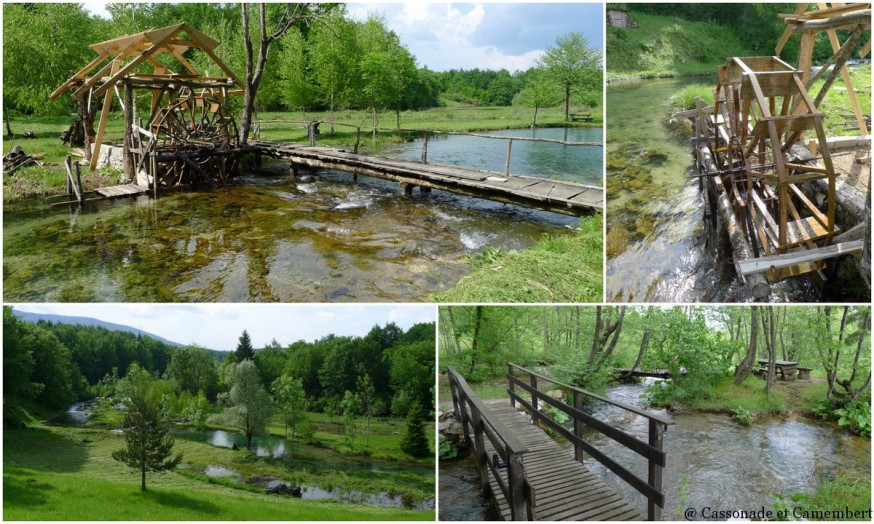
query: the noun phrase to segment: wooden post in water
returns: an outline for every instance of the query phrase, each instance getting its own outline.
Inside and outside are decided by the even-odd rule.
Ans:
[[[507,149],[505,167],[505,176],[510,177],[510,164],[511,154],[513,139],[511,138],[508,140]]]
[[[429,134],[428,131],[424,131],[422,151],[422,154],[421,159],[422,163],[427,163],[427,151]]]
[[[580,442],[574,442],[574,450],[575,460],[582,463],[584,459],[583,446],[582,448],[583,430],[583,423],[575,415],[574,420],[574,435],[578,437]],[[582,411],[583,406],[582,397],[582,393],[577,390],[573,390],[573,407],[578,410]]]
[[[153,189],[153,198],[157,199],[158,179],[157,154],[154,150],[150,154],[150,165],[152,177]]]
[[[134,162],[132,157],[131,148],[133,128],[133,98],[132,87],[126,83],[124,85],[124,105],[123,109],[124,115],[123,163],[123,167],[124,175],[126,180],[135,180],[136,175],[134,171]]]
[[[662,451],[663,437],[664,428],[662,423],[652,419],[649,419],[649,445],[655,448],[659,451]],[[654,488],[657,492],[662,493],[662,466],[658,465],[651,457],[648,463],[648,484]],[[651,521],[657,521],[661,520],[661,508],[652,497],[648,497],[648,513],[647,518]]]

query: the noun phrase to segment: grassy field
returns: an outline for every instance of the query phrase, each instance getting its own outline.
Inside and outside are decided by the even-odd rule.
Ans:
[[[591,217],[581,219],[579,227],[574,234],[548,236],[529,249],[522,251],[487,251],[473,260],[473,269],[453,289],[435,296],[437,302],[462,303],[466,302],[535,303],[558,302],[601,302],[603,294],[603,215],[597,214]]]
[[[316,485],[323,488],[359,489],[371,493],[382,491],[409,496],[413,501],[433,497],[433,480],[411,473],[387,473],[350,468],[348,475],[341,466],[330,468],[328,462],[302,447],[299,459],[288,460],[259,457],[244,450],[235,451],[177,438],[175,450],[184,453],[183,465],[171,472],[149,475],[147,493],[139,492],[139,474],[112,459],[111,452],[122,447],[122,436],[107,429],[37,425],[31,428],[4,432],[3,517],[10,520],[434,520],[434,511],[417,511],[344,503],[325,502],[264,495],[261,489],[244,482],[255,477],[276,477],[297,484]],[[237,472],[241,480],[211,479],[200,473],[208,465],[219,465]]]

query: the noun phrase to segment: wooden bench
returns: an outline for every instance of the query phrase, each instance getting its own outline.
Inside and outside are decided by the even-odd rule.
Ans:
[[[571,121],[575,121],[592,122],[594,118],[591,114],[585,113],[569,113],[569,118]]]
[[[801,380],[809,380],[810,376],[810,372],[812,371],[812,368],[802,367],[797,367],[798,373],[798,379]]]

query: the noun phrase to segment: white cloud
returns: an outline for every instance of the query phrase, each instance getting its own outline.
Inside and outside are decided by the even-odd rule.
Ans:
[[[437,71],[453,69],[506,69],[510,71],[525,70],[533,66],[544,51],[537,49],[518,54],[507,53],[495,45],[475,45],[472,41],[486,16],[489,8],[487,4],[475,4],[466,11],[452,4],[442,3],[411,3],[389,4],[371,3],[350,5],[348,11],[351,17],[357,20],[365,20],[370,12],[378,12],[382,14],[388,27],[399,35],[403,44],[416,56],[419,65]]]

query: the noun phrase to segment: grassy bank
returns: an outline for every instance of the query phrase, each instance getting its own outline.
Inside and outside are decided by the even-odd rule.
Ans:
[[[473,269],[452,290],[434,296],[436,301],[456,303],[473,302],[539,303],[552,302],[601,302],[603,293],[603,215],[597,214],[591,217],[581,219],[579,227],[573,235],[551,235],[541,239],[535,246],[523,251],[487,251],[472,259]]]
[[[703,73],[714,74],[716,66],[722,64],[727,56],[751,56],[755,54],[749,51],[730,29],[711,22],[686,20],[680,18],[629,12],[630,17],[638,26],[631,28],[618,28],[608,25],[606,37],[606,65],[608,81],[623,78],[649,78],[687,75]]]
[[[122,447],[122,436],[109,430],[39,425],[29,429],[4,432],[4,518],[8,520],[434,520],[434,511],[417,511],[344,503],[313,501],[265,495],[261,489],[245,483],[255,476],[280,478],[293,482],[319,486],[328,489],[339,487],[345,490],[367,487],[366,492],[382,491],[405,494],[407,490],[426,490],[428,484],[433,497],[433,480],[412,474],[371,472],[345,475],[340,466],[319,468],[319,460],[288,460],[259,457],[244,450],[235,451],[177,438],[176,450],[184,453],[183,465],[173,472],[149,475],[147,493],[139,492],[139,474],[111,458],[111,452]],[[201,474],[206,465],[219,465],[239,473],[239,481],[209,479]]]
[[[754,420],[770,416],[811,415],[812,410],[821,399],[825,398],[828,387],[822,378],[814,376],[811,380],[786,382],[778,380],[772,387],[770,396],[765,395],[765,384],[763,379],[753,376],[739,385],[735,385],[733,377],[725,377],[713,386],[712,393],[706,397],[701,396],[693,400],[685,400],[680,409],[693,411],[728,414],[747,413]]]

